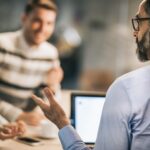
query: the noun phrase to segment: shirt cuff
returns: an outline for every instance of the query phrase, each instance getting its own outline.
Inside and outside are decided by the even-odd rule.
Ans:
[[[61,142],[64,149],[69,149],[69,147],[74,147],[75,142],[78,146],[80,145],[81,147],[85,147],[85,145],[75,130],[71,125],[67,125],[69,126],[66,126],[59,131],[59,137]]]

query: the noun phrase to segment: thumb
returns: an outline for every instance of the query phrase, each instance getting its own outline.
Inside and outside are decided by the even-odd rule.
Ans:
[[[43,100],[35,95],[32,95],[32,98],[38,106],[40,106],[42,109],[47,110],[49,107]]]

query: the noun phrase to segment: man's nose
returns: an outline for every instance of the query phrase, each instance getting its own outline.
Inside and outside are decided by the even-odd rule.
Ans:
[[[137,38],[138,32],[139,31],[134,31],[133,34],[134,37]]]
[[[45,31],[46,27],[45,24],[41,24],[39,29],[41,32]]]

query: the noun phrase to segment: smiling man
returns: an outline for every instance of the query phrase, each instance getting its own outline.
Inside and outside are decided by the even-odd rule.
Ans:
[[[56,95],[56,96],[60,94],[60,83],[63,76],[63,72],[60,66],[57,49],[51,44],[46,41],[51,37],[54,31],[57,13],[57,7],[53,1],[49,0],[30,0],[26,5],[24,13],[22,17],[22,29],[16,32],[2,33],[0,35],[0,101],[3,101],[10,103],[15,106],[21,109],[30,111],[33,110],[34,105],[32,105],[31,96],[34,93],[40,93],[40,88],[42,85],[46,85],[50,87]],[[37,113],[33,112],[28,113],[18,109],[15,110],[14,107],[4,107],[8,110],[5,110],[4,117],[10,121],[23,120],[30,124],[34,125],[38,123],[43,117]],[[2,106],[0,102],[0,111]],[[7,105],[7,103],[4,104]],[[8,108],[14,108],[12,109]]]
[[[141,68],[124,75],[118,79],[112,84],[107,93],[100,124],[96,142],[94,150],[149,150],[150,148],[150,65],[145,67]],[[60,106],[56,101],[51,91],[48,88],[44,89],[45,94],[49,100],[50,105],[46,104],[42,99],[35,96],[33,98],[37,104],[41,107],[47,118],[56,124],[59,129],[60,129],[59,134],[60,139],[63,146],[64,150],[90,150],[82,141],[79,136],[76,132],[71,126],[69,120]],[[140,5],[137,13],[136,17],[132,19],[132,22],[134,30],[134,35],[136,39],[137,43],[137,52],[138,56],[141,61],[150,61],[150,0],[143,0]]]

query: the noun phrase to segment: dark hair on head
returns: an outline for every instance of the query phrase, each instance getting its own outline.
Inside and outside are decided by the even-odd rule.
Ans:
[[[145,11],[150,17],[150,0],[146,0],[144,5]]]
[[[25,13],[27,14],[31,13],[34,9],[40,7],[40,8],[44,8],[50,10],[51,10],[57,13],[58,10],[56,5],[55,0],[29,0],[25,8]]]

